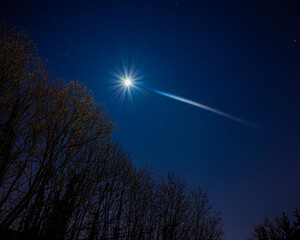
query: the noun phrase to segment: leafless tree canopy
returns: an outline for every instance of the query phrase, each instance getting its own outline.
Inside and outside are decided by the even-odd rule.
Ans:
[[[12,229],[24,236],[33,239],[142,239],[156,240],[165,239],[222,239],[222,228],[220,214],[213,209],[206,195],[202,190],[192,191],[172,172],[163,177],[155,175],[150,167],[137,168],[133,165],[127,152],[112,137],[114,126],[106,112],[105,108],[94,100],[92,94],[79,82],[65,82],[59,79],[52,80],[41,58],[37,56],[35,45],[26,32],[2,26],[0,31],[0,216],[1,234]]]

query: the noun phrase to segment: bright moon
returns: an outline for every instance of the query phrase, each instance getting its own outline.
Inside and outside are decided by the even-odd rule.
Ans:
[[[126,86],[130,86],[132,83],[131,79],[127,78],[124,80],[125,87]]]

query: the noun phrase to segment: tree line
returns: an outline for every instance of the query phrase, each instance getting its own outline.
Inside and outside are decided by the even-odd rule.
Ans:
[[[300,238],[300,213],[299,209],[295,208],[295,209],[292,215],[293,215],[293,219],[292,219],[287,216],[285,212],[283,212],[281,217],[275,217],[272,222],[272,220],[266,217],[263,222],[263,223],[256,225],[253,226],[252,238],[248,239],[251,240],[256,240],[254,239],[261,240],[299,240]]]
[[[220,213],[214,210],[205,193],[201,189],[191,190],[178,176],[171,172],[164,176],[157,175],[150,167],[137,168],[132,162],[128,153],[112,136],[115,128],[104,106],[95,101],[92,94],[84,85],[74,81],[66,82],[60,79],[52,79],[43,60],[37,54],[36,47],[29,34],[25,31],[2,25],[0,31],[0,234],[4,235],[10,230],[20,233],[21,239],[99,239],[103,240],[114,239],[130,240],[145,239],[154,240],[193,239],[222,239],[222,223]]]

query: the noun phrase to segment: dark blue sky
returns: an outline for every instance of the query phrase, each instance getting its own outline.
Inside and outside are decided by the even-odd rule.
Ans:
[[[264,216],[274,217],[284,211],[291,212],[295,206],[300,207],[300,93],[300,62],[299,55],[300,33],[299,1],[122,1],[75,1],[64,1],[9,1],[0,8],[1,19],[11,26],[22,26],[30,32],[37,43],[40,55],[46,59],[54,77],[81,81],[94,92],[96,100],[106,105],[118,129],[116,136],[131,154],[133,161],[138,165],[153,165],[160,173],[172,169],[186,180],[193,188],[199,185],[206,190],[216,209],[222,210],[226,239],[247,239],[252,224],[262,222]],[[131,99],[118,97],[114,90],[114,80],[111,73],[123,65],[135,67],[141,77],[139,82],[145,86],[178,95],[207,105],[259,125],[263,129],[256,129],[189,105],[146,91],[133,91]]]

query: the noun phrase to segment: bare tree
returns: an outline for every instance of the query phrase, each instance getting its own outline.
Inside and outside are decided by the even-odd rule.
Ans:
[[[35,195],[43,190],[45,196],[48,200],[58,192],[63,193],[65,188],[69,183],[68,179],[72,179],[74,175],[73,171],[93,160],[92,158],[85,158],[92,149],[90,145],[104,145],[110,143],[113,127],[104,108],[94,101],[92,95],[83,85],[73,82],[65,83],[60,80],[51,81],[40,59],[34,56],[35,50],[34,45],[25,32],[18,32],[14,30],[1,29],[1,71],[0,75],[2,88],[1,95],[1,146],[0,179],[1,192],[2,226],[9,227],[15,220],[20,219],[21,214],[27,209]],[[74,163],[79,157],[81,164]]]

